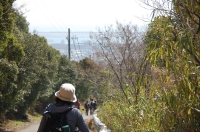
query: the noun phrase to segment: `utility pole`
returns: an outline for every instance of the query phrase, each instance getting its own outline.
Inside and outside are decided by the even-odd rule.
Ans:
[[[70,28],[68,28],[68,55],[70,61]]]

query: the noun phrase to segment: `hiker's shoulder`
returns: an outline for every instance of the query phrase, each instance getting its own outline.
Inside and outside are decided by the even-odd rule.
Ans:
[[[71,112],[72,110],[72,112],[80,114],[80,110],[78,108],[74,107],[73,106]]]
[[[54,104],[52,103],[50,103],[46,106],[45,111],[50,111],[52,108]]]

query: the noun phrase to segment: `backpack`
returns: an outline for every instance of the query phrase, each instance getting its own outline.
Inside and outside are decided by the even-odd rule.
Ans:
[[[89,109],[90,107],[89,103],[85,103],[84,107],[86,108],[84,109]]]
[[[93,104],[94,109],[96,109],[97,104],[96,103],[95,101]]]
[[[93,100],[90,104],[90,108],[93,108],[94,106],[94,104]]]
[[[74,108],[70,108],[70,109],[62,113],[53,113],[50,111],[45,111],[43,114],[44,117],[47,114],[48,117],[45,129],[43,132],[70,132],[70,128],[69,128],[67,120],[67,116],[66,116],[68,112],[72,110]],[[64,129],[68,129],[69,130],[64,130]]]

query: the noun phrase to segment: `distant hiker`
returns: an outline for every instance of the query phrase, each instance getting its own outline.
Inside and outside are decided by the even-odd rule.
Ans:
[[[86,111],[86,115],[88,115],[89,107],[90,109],[90,105],[87,100],[86,103],[85,102],[84,107]]]
[[[94,111],[94,109],[95,103],[93,99],[91,99],[90,106],[90,115],[92,115]]]
[[[94,103],[93,109],[96,110],[97,108],[97,104],[95,100]]]
[[[76,108],[80,109],[80,105],[81,105],[78,99],[77,100],[74,104]]]
[[[54,132],[55,129],[58,132],[60,131],[61,124],[59,128],[59,130],[57,127],[53,129],[54,130],[47,130],[51,127],[55,125],[48,125],[49,123],[47,122],[51,121],[55,121],[50,118],[51,116],[49,115],[61,115],[65,117],[66,119],[70,129],[70,132],[75,132],[76,127],[82,132],[90,132],[90,131],[85,122],[80,112],[77,108],[73,108],[74,102],[78,101],[77,100],[75,93],[75,88],[72,84],[66,83],[65,83],[61,85],[60,90],[55,93],[55,98],[54,98],[56,103],[50,103],[45,109],[45,113],[44,113],[42,118],[37,132]],[[52,113],[50,114],[44,114],[46,113]],[[61,118],[60,120],[62,120]],[[66,122],[65,120],[64,122]],[[56,118],[57,120],[57,117]]]

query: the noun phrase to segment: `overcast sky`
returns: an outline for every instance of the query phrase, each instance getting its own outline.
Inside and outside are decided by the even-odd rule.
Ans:
[[[136,17],[147,18],[151,12],[150,10],[147,10],[140,6],[141,3],[136,2],[136,0],[17,0],[14,4],[15,7],[19,7],[20,5],[25,4],[25,8],[23,8],[23,12],[27,12],[23,15],[26,16],[27,20],[30,24],[29,27],[31,32],[36,29],[39,32],[67,32],[69,27],[71,31],[84,31],[88,32],[92,31],[96,31],[97,27],[102,28],[108,25],[115,24],[117,20],[121,23],[127,23],[131,22],[133,24],[137,24],[138,26],[142,26],[148,24]]]

